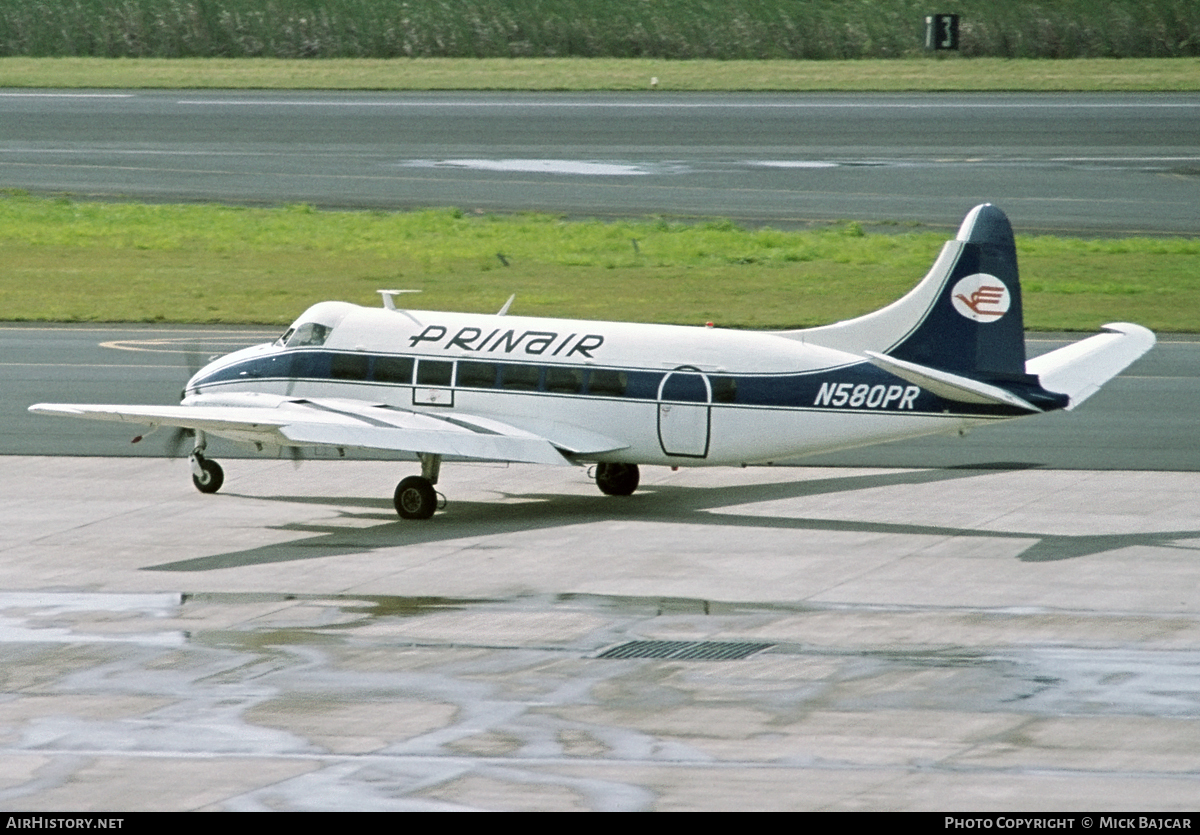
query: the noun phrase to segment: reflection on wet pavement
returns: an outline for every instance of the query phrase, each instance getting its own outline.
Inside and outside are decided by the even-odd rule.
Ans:
[[[988,774],[997,791],[1022,792],[1022,782],[1104,769],[1116,773],[1152,807],[1195,779],[1200,668],[1193,618],[1036,610],[744,604],[685,599],[538,594],[499,600],[339,595],[0,593],[4,694],[0,716],[0,802],[11,809],[461,809],[881,808],[901,783],[931,775]],[[756,642],[770,646],[744,658],[717,661],[599,658],[605,650],[631,640]],[[1133,634],[1151,635],[1152,649],[1129,647]],[[1118,760],[1098,763],[1098,751],[1115,752]],[[706,801],[702,786],[721,785]]]

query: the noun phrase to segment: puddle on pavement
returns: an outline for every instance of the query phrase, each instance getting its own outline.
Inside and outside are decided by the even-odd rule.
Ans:
[[[1025,750],[1046,750],[1064,774],[1092,768],[1095,740],[1116,721],[1159,747],[1143,754],[1165,772],[1194,769],[1195,717],[1200,711],[1200,652],[1135,647],[1018,645],[1015,635],[1035,613],[1010,613],[1014,641],[1003,647],[872,643],[862,637],[897,634],[916,617],[934,618],[935,633],[950,634],[979,613],[898,610],[571,594],[488,599],[235,593],[111,594],[25,592],[0,594],[1,743],[8,758],[30,763],[30,776],[0,785],[0,801],[13,808],[44,798],[49,806],[73,805],[74,792],[105,782],[124,808],[138,808],[139,786],[169,764],[192,763],[218,791],[190,808],[388,809],[538,807],[550,785],[565,808],[654,808],[656,792],[630,774],[710,768],[719,761],[784,768],[910,767],[911,757],[940,751],[954,772],[954,752]],[[636,641],[745,641],[770,645],[739,660],[597,659],[603,648]],[[1093,729],[1080,749],[1056,747],[1062,716]]]
[[[854,709],[914,706],[1055,714],[1131,713],[1145,715],[1189,715],[1200,712],[1200,653],[1186,650],[1145,650],[1134,647],[1040,646],[981,647],[904,645],[872,646],[859,640],[831,644],[827,624],[820,642],[806,643],[802,635],[806,617],[881,619],[882,633],[896,612],[786,604],[758,605],[687,599],[573,594],[519,597],[503,600],[455,598],[251,593],[150,593],[0,592],[0,644],[125,644],[187,652],[191,648],[258,656],[334,656],[350,652],[419,649],[426,653],[472,650],[522,654],[499,664],[536,665],[557,658],[588,664],[635,665],[682,663],[678,660],[596,660],[605,648],[637,640],[753,641],[772,645],[757,656],[778,664],[819,660],[838,669],[840,699]],[[696,661],[691,663],[736,665],[722,674],[754,678],[754,666],[745,661]],[[1024,618],[1039,618],[1038,612],[1009,612],[1015,630]],[[863,688],[844,684],[869,679],[881,684]],[[783,634],[772,635],[772,625],[787,621]]]

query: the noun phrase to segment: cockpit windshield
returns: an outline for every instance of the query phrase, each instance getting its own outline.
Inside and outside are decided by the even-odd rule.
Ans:
[[[344,302],[323,302],[312,306],[301,315],[274,343],[275,347],[298,348],[323,346],[328,342],[334,331],[355,306]]]
[[[334,328],[324,325],[310,322],[299,325],[292,331],[281,338],[289,348],[302,347],[311,347],[320,346],[324,344]]]

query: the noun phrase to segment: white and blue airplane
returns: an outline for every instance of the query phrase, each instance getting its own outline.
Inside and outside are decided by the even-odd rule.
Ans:
[[[1155,336],[1142,326],[1124,323],[1105,324],[1104,332],[1030,360],[1026,360],[1020,286],[1012,227],[1002,210],[986,203],[971,210],[923,280],[896,303],[859,318],[799,331],[749,332],[713,328],[518,317],[453,313],[399,309],[393,291],[384,291],[382,308],[324,301],[308,309],[277,341],[233,352],[209,364],[189,379],[179,406],[36,404],[32,412],[186,429],[196,436],[190,458],[194,485],[205,494],[220,490],[224,472],[206,453],[208,434],[271,449],[318,447],[411,453],[421,463],[421,474],[402,479],[393,494],[396,510],[403,519],[429,519],[438,507],[437,480],[443,459],[594,466],[595,482],[605,495],[631,495],[639,484],[639,465],[700,466],[753,464],[931,434],[961,432],[982,424],[1058,410],[1072,410],[1154,345]]]

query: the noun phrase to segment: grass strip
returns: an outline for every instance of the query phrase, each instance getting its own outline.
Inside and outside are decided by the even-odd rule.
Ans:
[[[193,88],[262,89],[587,91],[651,89],[651,79],[657,79],[656,89],[679,91],[873,91],[877,92],[936,91],[1135,91],[1200,91],[1200,58],[1128,59],[1099,58],[1059,60],[945,57],[819,61],[774,60],[744,61],[583,58],[474,59],[435,58],[411,59],[272,59],[40,58],[0,57],[0,88],[180,89]]]
[[[900,297],[925,274],[947,236],[941,231],[867,232],[853,221],[808,231],[746,230],[728,221],[681,223],[659,218],[607,222],[566,220],[545,214],[497,216],[443,209],[413,212],[319,211],[304,205],[273,208],[81,202],[0,192],[0,318],[9,321],[235,323],[287,324],[310,304],[330,298],[377,305],[377,289],[420,289],[424,295],[405,301],[419,309],[495,312],[512,292],[518,295],[512,314],[688,324],[714,323],[734,328],[786,328],[822,324],[872,311]],[[1094,240],[1018,236],[1028,328],[1046,330],[1090,330],[1107,321],[1131,320],[1162,331],[1200,331],[1200,240],[1134,238]]]

